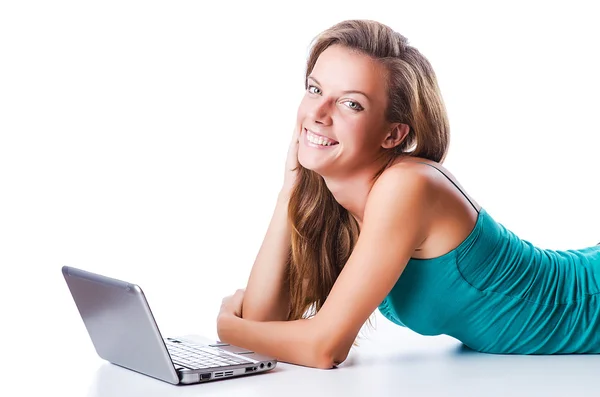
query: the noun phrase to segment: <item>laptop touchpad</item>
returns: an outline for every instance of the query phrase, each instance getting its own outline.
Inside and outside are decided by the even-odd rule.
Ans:
[[[232,353],[239,354],[247,354],[254,353],[253,351],[239,347],[230,345],[226,346],[219,346],[218,348]]]

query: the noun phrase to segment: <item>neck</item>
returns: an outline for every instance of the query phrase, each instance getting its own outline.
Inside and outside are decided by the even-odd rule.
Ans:
[[[360,227],[362,227],[364,212],[368,196],[376,180],[375,175],[389,162],[389,158],[379,158],[367,166],[347,174],[336,176],[323,176],[325,183],[337,202],[348,211],[357,221]]]

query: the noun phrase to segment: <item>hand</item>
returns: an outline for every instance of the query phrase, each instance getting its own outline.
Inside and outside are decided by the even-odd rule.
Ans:
[[[293,133],[292,139],[289,146],[288,151],[285,168],[284,180],[283,189],[286,192],[291,192],[295,184],[298,172],[297,169],[295,172],[293,169],[299,166],[298,157],[298,151],[299,141],[301,134],[301,129],[300,125],[297,125]]]
[[[219,317],[223,315],[233,315],[237,317],[242,317],[242,308],[243,300],[245,289],[238,289],[234,294],[223,298],[219,314]]]
[[[238,289],[234,294],[223,298],[220,311],[217,317],[217,332],[220,342],[230,343],[229,338],[231,334],[232,327],[235,328],[233,320],[237,321],[236,317],[241,318],[242,316],[242,307],[245,290],[243,289]]]

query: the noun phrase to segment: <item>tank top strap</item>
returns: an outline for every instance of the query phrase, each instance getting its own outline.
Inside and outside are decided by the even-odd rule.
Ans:
[[[436,169],[446,177],[461,193],[469,202],[477,212],[479,212],[477,208],[470,199],[451,178],[440,169],[428,163],[424,162],[416,161],[416,163],[420,163],[425,164],[435,169]]]

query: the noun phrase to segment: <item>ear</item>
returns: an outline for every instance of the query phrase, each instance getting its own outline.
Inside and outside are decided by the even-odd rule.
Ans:
[[[390,149],[397,146],[405,139],[408,134],[410,130],[410,126],[406,124],[397,123],[392,124],[389,132],[382,143],[382,147],[386,149]]]

